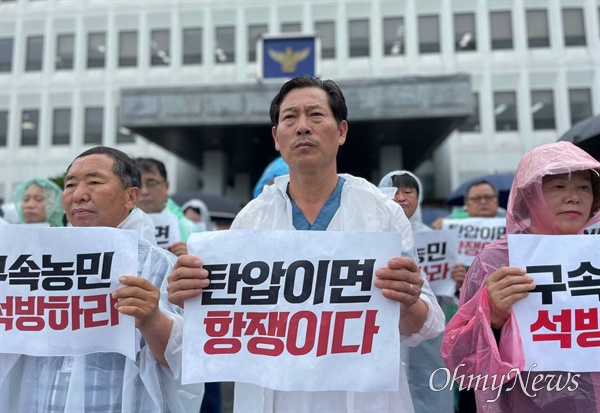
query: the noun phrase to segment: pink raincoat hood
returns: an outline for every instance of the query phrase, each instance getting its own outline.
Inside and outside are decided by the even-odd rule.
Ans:
[[[540,146],[524,155],[517,169],[509,197],[507,219],[507,233],[512,234],[518,233],[553,234],[559,234],[558,227],[558,222],[546,205],[542,191],[542,178],[547,175],[570,173],[583,170],[591,170],[594,198],[592,210],[597,214],[591,216],[587,223],[586,227],[600,220],[600,216],[597,212],[600,205],[600,163],[584,151],[569,142],[564,141]],[[580,229],[579,233],[583,232],[584,227]]]

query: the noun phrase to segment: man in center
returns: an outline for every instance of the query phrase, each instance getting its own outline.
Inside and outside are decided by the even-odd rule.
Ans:
[[[275,146],[289,166],[289,174],[275,178],[274,184],[265,188],[261,195],[247,205],[236,217],[231,229],[369,231],[374,232],[401,232],[403,237],[402,245],[398,245],[398,256],[388,261],[388,266],[377,270],[374,285],[380,289],[385,297],[398,302],[401,313],[399,327],[402,342],[412,346],[441,333],[444,327],[444,316],[430,288],[423,278],[415,261],[416,256],[410,224],[401,207],[381,193],[378,188],[361,178],[337,173],[336,159],[339,147],[344,144],[348,132],[347,109],[342,92],[334,82],[303,76],[286,82],[271,103],[270,112]],[[345,412],[358,411],[381,412],[412,412],[413,408],[405,374],[401,366],[398,391],[392,392],[362,392],[328,391],[316,392],[278,391],[244,383],[236,383],[234,412]],[[169,278],[169,301],[182,307],[185,299],[199,295],[207,283],[207,272],[196,257],[184,256],[179,258],[174,271]]]

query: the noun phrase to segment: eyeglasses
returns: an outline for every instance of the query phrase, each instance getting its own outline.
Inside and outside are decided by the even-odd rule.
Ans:
[[[466,201],[478,203],[482,201],[487,201],[485,202],[491,201],[497,198],[497,196],[488,194],[489,195],[483,195],[472,197],[470,197],[466,198]]]
[[[152,179],[150,179],[146,181],[142,181],[142,186],[144,186],[150,189],[156,188],[158,186],[166,182],[166,180],[160,181]]]

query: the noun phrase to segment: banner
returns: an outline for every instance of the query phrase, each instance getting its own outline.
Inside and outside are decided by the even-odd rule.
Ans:
[[[166,212],[162,213],[152,213],[148,214],[153,221],[155,226],[155,238],[159,247],[166,249],[175,243],[181,241],[178,218],[175,214]]]
[[[418,231],[413,233],[419,259],[419,265],[423,271],[427,274],[427,279],[435,295],[439,297],[454,297],[456,290],[456,283],[451,277],[452,266],[457,263],[458,239],[457,231],[453,230],[438,230],[436,231]]]
[[[379,289],[373,286],[376,268],[387,267],[388,259],[400,255],[402,238],[400,233],[361,233],[330,231],[247,231],[236,230],[192,234],[188,244],[188,252],[202,258],[212,284],[200,296],[185,302],[183,342],[183,383],[234,381],[251,383],[277,390],[310,391],[340,390],[357,391],[398,390],[400,365],[399,322],[399,304],[384,297]]]
[[[135,329],[133,317],[120,315],[114,307],[116,302],[110,294],[121,286],[118,281],[120,275],[137,275],[137,235],[135,231],[110,228],[43,228],[32,226],[6,225],[0,228],[0,352],[38,356],[70,356],[98,352],[117,352],[135,360]]]
[[[534,277],[536,286],[525,299],[519,301],[512,306],[517,319],[524,351],[526,369],[536,363],[534,370],[547,371],[600,372],[600,336],[599,319],[600,285],[600,236],[563,235],[559,236],[527,235],[508,235],[510,266],[524,268],[529,276]]]
[[[458,262],[463,263],[466,267],[470,266],[476,255],[488,244],[504,237],[506,233],[506,218],[498,217],[500,218],[477,218],[455,219],[444,219],[442,222],[442,230],[453,229],[458,231],[459,246],[458,247]]]

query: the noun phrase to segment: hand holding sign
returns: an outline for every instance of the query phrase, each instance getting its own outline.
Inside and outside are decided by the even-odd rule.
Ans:
[[[374,281],[374,285],[382,290],[382,294],[387,298],[399,302],[402,310],[407,309],[416,303],[419,299],[423,283],[423,279],[421,278],[419,268],[412,259],[404,257],[396,257],[389,260],[387,268],[379,268],[375,273],[377,277]]]
[[[120,313],[129,315],[135,318],[136,327],[140,329],[152,323],[152,319],[155,319],[159,310],[158,305],[160,294],[160,290],[148,280],[144,278],[135,276],[123,276],[118,279],[125,287],[120,288],[111,295],[118,300],[115,306]]]
[[[166,249],[178,257],[183,255],[187,255],[187,247],[185,243],[181,241],[178,241],[173,244]]]
[[[168,277],[168,284],[167,288],[169,301],[174,304],[182,308],[184,307],[184,301],[189,298],[195,297],[201,294],[203,289],[209,286],[210,282],[208,279],[208,271],[203,268],[202,260],[194,256],[188,255],[184,255],[179,257],[175,265],[172,273]]]
[[[426,304],[420,299],[423,283],[420,273],[420,269],[412,259],[405,257],[396,257],[389,260],[387,268],[380,268],[375,272],[376,278],[374,281],[374,285],[382,290],[382,295],[387,298],[396,301],[400,303],[401,314],[400,321],[400,333],[406,336],[411,335],[420,330],[427,316],[428,308]]]
[[[459,289],[461,288],[463,283],[466,276],[466,270],[464,264],[459,262],[455,264],[452,268],[451,274],[451,278],[456,282],[456,288]]]
[[[486,282],[488,290],[488,294],[490,309],[491,326],[500,330],[508,318],[512,307],[514,303],[528,296],[528,293],[535,288],[532,277],[526,275],[523,269],[515,267],[501,267],[491,275]]]

